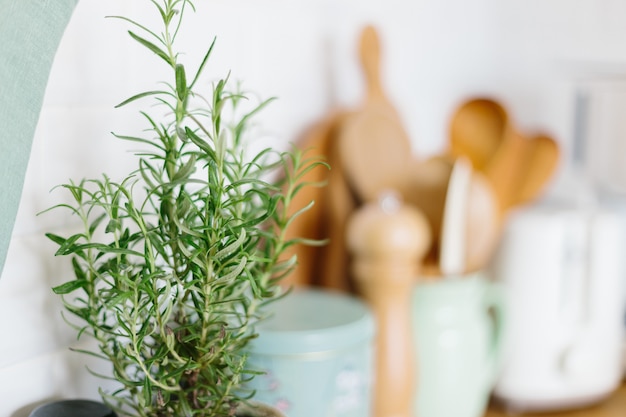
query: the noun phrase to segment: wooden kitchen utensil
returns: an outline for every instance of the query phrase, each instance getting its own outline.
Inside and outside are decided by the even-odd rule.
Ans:
[[[407,187],[402,191],[405,201],[422,211],[429,223],[432,234],[432,244],[425,258],[423,275],[432,276],[441,276],[442,272],[439,266],[441,253],[443,221],[447,191],[454,165],[454,159],[448,155],[438,155],[414,164],[407,176]],[[487,264],[493,253],[501,232],[501,219],[498,200],[491,185],[483,173],[472,170],[469,187],[469,192],[467,204],[467,217],[465,237],[465,245],[466,271],[474,271],[482,268]]]
[[[466,101],[455,112],[451,120],[449,138],[451,156],[467,156],[472,162],[473,167],[486,175],[499,201],[501,213],[505,213],[513,207],[530,201],[539,195],[555,171],[559,157],[559,150],[555,141],[544,134],[529,138],[517,130],[503,105],[492,99],[480,97]]]
[[[340,157],[350,184],[361,201],[374,201],[379,193],[387,189],[397,189],[404,179],[411,156],[411,144],[398,113],[384,93],[380,78],[380,46],[377,32],[372,26],[368,26],[363,30],[360,40],[360,56],[367,87],[366,99],[361,108],[345,121],[338,144]]]
[[[500,202],[501,212],[505,213],[514,207],[531,201],[541,193],[554,173],[558,164],[560,152],[556,141],[545,135],[539,135],[529,138],[511,129],[505,139],[503,143],[486,168],[485,173],[492,184]]]
[[[336,121],[332,130],[329,135],[330,140],[328,157],[331,168],[328,178],[328,184],[324,191],[324,234],[328,241],[327,245],[321,248],[317,269],[319,273],[312,282],[323,287],[348,292],[355,292],[349,269],[349,255],[346,245],[346,225],[349,217],[358,205],[348,184],[342,161],[338,154],[337,143],[337,131],[340,127],[342,121],[346,119],[347,115],[343,113]]]
[[[292,205],[299,208],[316,201],[311,209],[295,219],[288,230],[288,239],[300,237],[309,239],[326,240],[326,244],[322,246],[294,245],[287,250],[285,260],[294,255],[298,256],[298,264],[294,270],[281,284],[286,288],[293,286],[319,286],[350,293],[355,291],[349,269],[349,256],[345,240],[347,218],[358,205],[347,183],[337,148],[338,130],[349,114],[344,111],[335,111],[320,122],[311,127],[297,144],[302,150],[308,150],[308,157],[320,156],[330,165],[330,170],[320,166],[306,174],[305,180],[312,182],[326,182],[324,187],[305,187],[297,195]]]
[[[464,156],[470,159],[475,170],[483,171],[502,143],[509,120],[507,112],[501,104],[492,99],[479,97],[464,102],[455,112],[452,117],[449,134],[450,149],[452,156]]]
[[[484,169],[485,174],[492,186],[498,199],[501,214],[507,212],[514,204],[519,187],[522,182],[528,168],[526,165],[527,139],[520,133],[509,127],[501,145],[491,159]]]
[[[374,385],[374,417],[412,417],[413,413],[415,377],[414,373],[415,365],[412,330],[410,316],[412,294],[422,258],[430,244],[430,230],[425,216],[418,210],[402,203],[398,197],[386,195],[377,202],[371,202],[355,211],[349,221],[347,233],[348,246],[354,257],[352,268],[358,289],[373,309],[377,325],[376,348],[376,361]]]
[[[537,198],[543,191],[556,170],[560,159],[560,150],[556,141],[552,138],[543,134],[539,134],[529,139],[524,157],[526,166],[524,175],[522,178],[512,203],[515,205],[522,205]]]
[[[481,172],[473,170],[469,190],[465,252],[466,260],[466,272],[474,272],[485,268],[489,263],[495,251],[502,234],[503,219],[497,198],[491,184]]]
[[[432,244],[425,258],[425,264],[432,265],[438,263],[442,224],[442,220],[448,182],[452,171],[453,159],[448,155],[438,155],[430,157],[423,161],[416,161],[408,168],[402,191],[403,197],[406,203],[418,208],[428,220],[432,234]]]
[[[464,157],[460,157],[455,160],[447,187],[443,216],[441,236],[439,264],[442,276],[457,276],[463,274],[466,269],[466,248],[467,242],[466,237],[468,220],[470,188],[472,173],[471,163]]]

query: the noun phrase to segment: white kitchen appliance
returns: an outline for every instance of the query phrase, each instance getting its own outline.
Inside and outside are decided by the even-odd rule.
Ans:
[[[622,378],[622,353],[624,300],[623,293],[623,259],[625,254],[621,214],[607,210],[582,211],[569,207],[546,203],[517,212],[512,217],[493,266],[493,274],[503,284],[508,315],[505,343],[505,359],[503,369],[495,388],[495,396],[506,403],[508,408],[520,411],[560,409],[589,404],[605,397],[619,385]]]
[[[585,173],[581,148],[584,126],[578,126],[571,165],[551,194],[550,198],[512,213],[491,269],[493,276],[503,284],[508,314],[505,341],[505,359],[503,368],[493,394],[512,411],[546,411],[587,405],[607,397],[620,383],[623,375],[624,295],[626,248],[624,213],[619,206],[604,204]],[[586,96],[578,95],[576,121],[584,122]]]

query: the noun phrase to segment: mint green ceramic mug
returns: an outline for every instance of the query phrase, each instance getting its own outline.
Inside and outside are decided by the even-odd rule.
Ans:
[[[483,417],[496,378],[500,363],[504,316],[502,296],[499,287],[479,274],[444,278],[418,284],[415,289],[412,314],[417,362],[417,390],[415,398],[415,415],[422,417]]]

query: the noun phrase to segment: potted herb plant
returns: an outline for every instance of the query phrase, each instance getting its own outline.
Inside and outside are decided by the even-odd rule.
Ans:
[[[69,192],[71,202],[51,207],[66,209],[84,225],[82,232],[68,236],[46,233],[59,246],[56,255],[70,256],[74,273],[72,278],[53,290],[63,296],[67,320],[81,335],[90,335],[97,343],[96,350],[85,352],[111,362],[112,378],[119,383],[119,391],[101,393],[104,402],[121,415],[157,417],[254,415],[242,410],[255,410],[249,402],[253,395],[244,384],[258,373],[246,365],[247,344],[255,337],[255,325],[262,317],[261,306],[281,296],[280,280],[294,267],[295,259],[285,259],[284,250],[303,240],[286,238],[286,228],[303,209],[294,209],[289,203],[304,185],[303,175],[322,161],[305,158],[301,151],[279,152],[268,149],[250,155],[244,138],[250,119],[267,104],[267,100],[244,111],[247,100],[241,93],[230,91],[227,77],[209,87],[201,87],[200,77],[211,54],[212,44],[194,72],[190,73],[175,48],[185,13],[195,9],[191,0],[151,0],[164,26],[155,31],[128,17],[118,17],[132,26],[129,35],[171,70],[171,78],[162,88],[137,94],[118,105],[123,106],[137,100],[150,100],[149,110],[139,112],[148,125],[146,136],[114,135],[142,147],[136,154],[137,168],[121,181],[107,177],[74,181],[59,186]],[[210,93],[207,98],[198,91],[207,89]]]

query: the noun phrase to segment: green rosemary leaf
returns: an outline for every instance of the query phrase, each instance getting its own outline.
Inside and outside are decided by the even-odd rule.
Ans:
[[[167,257],[167,252],[164,246],[160,240],[158,236],[153,233],[149,233],[148,236],[147,236],[151,244],[160,256],[162,256],[165,260]]]
[[[264,101],[247,114],[243,116],[234,129],[236,137],[241,137],[242,133],[247,126],[249,120],[253,117],[263,109],[270,103],[275,100],[275,98],[271,98]]]
[[[105,360],[109,360],[109,358],[104,355],[91,351],[83,349],[73,347],[69,347],[69,351],[76,352],[80,353],[100,359]],[[95,373],[90,371],[90,373],[104,379],[114,380],[113,378],[109,377],[105,377],[104,375]]]
[[[61,243],[59,248],[55,254],[56,256],[63,255],[68,255],[76,252],[79,246],[74,244],[85,235],[81,234],[76,234],[66,239]]]
[[[139,28],[145,32],[148,33],[156,39],[160,41],[161,41],[160,37],[155,33],[147,28],[146,26],[142,25],[135,21],[129,18],[122,16],[105,16],[105,18],[110,18],[117,19],[129,22],[130,23]]]
[[[102,253],[116,254],[120,254],[136,256],[143,257],[142,253],[132,250],[124,248],[119,248],[104,244],[98,243],[87,243],[80,245],[76,245],[70,253],[74,252],[79,249],[81,250],[88,249],[95,249]]]
[[[58,235],[51,233],[45,233],[46,238],[47,237],[55,243],[59,245],[62,245],[65,241],[66,239]]]
[[[216,281],[220,282],[224,282],[224,281],[228,282],[241,275],[244,269],[248,262],[247,256],[243,256],[240,261],[238,265],[229,271],[226,275],[219,277]]]
[[[161,19],[165,22],[169,22],[168,16],[167,15],[165,11],[160,5],[160,4],[153,0],[150,0],[152,4],[156,7],[159,12],[161,16]]]
[[[144,400],[146,404],[150,404],[152,400],[153,395],[152,388],[149,378],[145,377],[147,378],[144,378],[144,384],[143,388]]]
[[[184,165],[177,171],[171,181],[177,181],[188,178],[195,170],[196,156],[192,154]]]
[[[72,265],[75,276],[77,280],[86,282],[87,276],[86,272],[87,271],[83,270],[76,257],[73,257],[71,263],[72,261]]]
[[[112,233],[116,231],[121,230],[122,226],[122,224],[119,219],[110,219],[105,229],[105,233]]]
[[[220,260],[229,255],[233,252],[238,248],[242,246],[245,241],[246,237],[247,237],[245,228],[241,228],[240,236],[233,242],[219,251],[215,255],[215,259]]]
[[[298,210],[290,216],[289,217],[285,225],[287,227],[297,218],[309,210],[313,207],[315,203],[314,201],[310,201],[306,206]]]
[[[161,58],[170,65],[173,65],[173,63],[168,55],[156,45],[142,37],[137,35],[133,31],[128,31],[129,35],[135,40],[154,53]]]
[[[131,97],[116,105],[115,104],[115,108],[119,108],[144,97],[156,95],[168,94],[170,94],[165,91],[157,90],[153,91],[150,91],[137,94]]]
[[[52,289],[55,294],[61,295],[65,295],[70,293],[78,289],[84,288],[88,282],[83,279],[76,279],[54,287]]]
[[[179,249],[182,254],[190,261],[194,264],[201,268],[202,270],[206,269],[206,265],[201,262],[198,258],[198,253],[193,253],[184,245],[179,245],[178,249]]]
[[[217,157],[215,151],[211,147],[208,142],[199,137],[194,131],[187,127],[185,127],[185,132],[188,138],[197,146],[207,155],[208,155],[211,160],[216,161]]]
[[[106,213],[103,213],[99,216],[94,219],[89,226],[88,232],[89,230],[89,235],[93,235],[93,234],[98,227],[106,217]]]
[[[120,293],[113,297],[105,301],[105,305],[110,308],[110,307],[121,304],[126,300],[130,298],[133,294],[132,292],[129,291]]]
[[[184,66],[181,64],[177,64],[175,69],[176,91],[179,99],[182,101],[186,100],[188,89],[187,91],[186,76]]]
[[[208,61],[208,60],[216,42],[215,36],[203,59],[200,65],[192,82],[189,87],[189,89],[192,89],[196,83],[204,69],[205,66]]]
[[[113,132],[111,132],[112,135],[119,139],[130,141],[147,144],[148,145],[153,146],[157,148],[162,151],[165,151],[165,148],[157,143],[153,141],[139,137],[122,135],[117,134]]]

